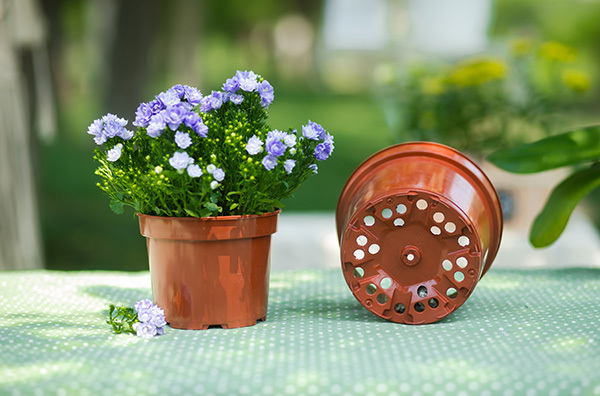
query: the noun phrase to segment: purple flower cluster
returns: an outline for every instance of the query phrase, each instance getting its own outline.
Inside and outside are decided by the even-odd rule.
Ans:
[[[290,134],[277,130],[273,130],[267,134],[265,142],[264,142],[254,134],[248,141],[245,148],[250,155],[255,155],[263,151],[263,145],[267,152],[267,153],[262,160],[262,165],[269,171],[275,168],[278,163],[278,157],[283,156],[288,148],[291,155],[296,153],[295,145],[297,140],[296,135],[292,133]],[[284,168],[287,173],[291,173],[295,165],[295,160],[289,159],[284,161]]]
[[[125,140],[128,140],[132,138],[134,133],[131,131],[126,129],[125,126],[129,123],[126,119],[117,117],[116,115],[108,113],[100,119],[96,119],[88,128],[88,134],[93,135],[95,143],[98,145],[104,144],[107,140],[109,138],[119,137]]]
[[[238,71],[233,77],[227,79],[223,86],[223,91],[213,91],[210,95],[206,96],[202,99],[200,108],[202,112],[209,112],[212,110],[219,109],[224,104],[228,102],[238,105],[243,102],[244,97],[240,91],[249,92],[257,92],[260,98],[261,106],[267,109],[274,99],[274,90],[271,84],[267,80],[259,81],[261,77],[251,71]]]
[[[249,155],[256,155],[266,149],[266,154],[262,160],[262,165],[269,171],[273,170],[279,162],[278,159],[287,152],[293,156],[296,152],[297,137],[295,131],[292,133],[288,133],[277,130],[274,130],[268,133],[264,142],[254,134],[248,141],[245,147]],[[313,140],[320,142],[315,146],[313,154],[316,160],[322,161],[328,158],[331,154],[334,148],[334,143],[333,138],[322,126],[309,120],[308,125],[303,126],[303,137],[299,138]],[[283,161],[283,167],[288,174],[291,174],[297,162],[293,159],[287,159]],[[317,167],[315,163],[310,168],[317,174]]]
[[[133,125],[140,127],[146,128],[147,134],[152,137],[157,138],[168,128],[173,131],[177,131],[182,125],[189,128],[201,137],[206,137],[208,132],[208,128],[197,113],[193,111],[194,107],[200,104],[203,98],[199,90],[193,87],[179,84],[172,87],[168,90],[157,95],[153,101],[140,104],[136,112],[136,117]],[[192,140],[186,140],[190,146]],[[181,147],[180,142],[177,146]]]
[[[161,335],[165,334],[164,327],[166,324],[164,311],[156,305],[154,305],[152,301],[147,298],[136,303],[134,307],[137,314],[139,322],[134,323],[132,327],[135,330],[138,337],[147,338],[151,338],[157,335]]]
[[[333,138],[322,126],[317,123],[313,122],[309,120],[307,125],[303,126],[302,131],[304,137],[308,139],[314,140],[318,140],[323,141],[315,147],[314,154],[316,159],[320,161],[326,160],[331,154],[334,148],[334,143]]]
[[[169,160],[170,165],[182,174],[185,169],[190,177],[195,178],[202,176],[204,173],[200,167],[200,166],[194,163],[194,159],[186,152],[176,151]],[[211,183],[211,188],[215,189],[219,186],[219,182],[223,181],[225,177],[225,173],[223,169],[216,167],[213,163],[206,166],[206,172],[212,175],[214,179]]]

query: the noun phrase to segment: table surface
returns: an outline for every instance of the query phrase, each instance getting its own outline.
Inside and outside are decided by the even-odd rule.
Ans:
[[[355,300],[344,281],[341,271],[331,269],[272,272],[267,321],[251,327],[226,330],[217,328],[201,331],[167,329],[164,336],[146,340],[130,335],[115,335],[105,322],[108,304],[132,305],[138,300],[151,297],[149,273],[24,271],[0,273],[0,394],[153,395],[165,394],[362,395],[430,395],[481,394],[600,395],[600,270],[579,268],[543,270],[512,270],[492,268],[480,282],[469,300],[453,314],[438,323],[421,326],[395,324],[375,317]]]

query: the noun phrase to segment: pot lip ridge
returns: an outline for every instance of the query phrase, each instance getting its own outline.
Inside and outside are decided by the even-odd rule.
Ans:
[[[158,240],[199,241],[213,241],[256,238],[270,236],[277,231],[278,216],[282,209],[259,215],[249,215],[215,216],[206,218],[158,216],[138,214],[140,230],[143,237]]]
[[[178,221],[208,221],[206,222],[215,221],[221,221],[250,219],[265,218],[279,215],[283,210],[280,208],[276,208],[276,210],[271,212],[267,212],[260,214],[229,215],[225,216],[194,217],[186,216],[182,217],[172,216],[162,216],[139,213],[136,213],[137,216],[141,218],[156,219],[175,219]]]

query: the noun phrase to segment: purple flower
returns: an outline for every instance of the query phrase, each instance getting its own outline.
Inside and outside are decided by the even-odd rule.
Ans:
[[[245,147],[247,152],[251,155],[253,155],[257,154],[262,151],[263,142],[255,135],[253,135],[248,141],[248,142]]]
[[[190,164],[192,165],[188,165],[187,169],[186,169],[189,176],[193,178],[196,178],[202,176],[203,173],[200,167],[196,164]]]
[[[219,109],[222,105],[224,101],[224,96],[222,92],[218,91],[212,91],[211,95],[209,96],[210,100],[210,105],[212,109]]]
[[[262,161],[262,165],[269,171],[270,171],[276,167],[277,163],[277,157],[276,157],[272,155],[268,155],[264,157]]]
[[[225,177],[225,173],[221,168],[217,168],[212,172],[213,176],[216,181],[221,182]]]
[[[243,95],[237,94],[232,94],[229,96],[229,100],[236,105],[240,105],[243,101]]]
[[[314,175],[315,174],[318,174],[318,166],[315,164],[310,164],[308,168],[313,170]]]
[[[157,327],[149,323],[139,322],[137,322],[133,324],[132,328],[136,331],[136,335],[139,337],[144,338],[151,338],[157,335]]]
[[[166,108],[166,107],[163,102],[157,99],[156,99],[152,101],[148,103],[148,104],[152,110],[152,114],[154,115],[158,114],[163,110]]]
[[[117,143],[112,149],[108,150],[107,155],[107,160],[111,162],[115,162],[116,161],[121,157],[123,145],[122,143]]]
[[[100,145],[106,142],[107,138],[103,133],[103,124],[100,118],[93,121],[93,122],[88,128],[88,134],[94,135],[94,140],[97,145]]]
[[[189,113],[188,109],[182,104],[172,106],[168,107],[161,113],[164,121],[169,127],[174,132],[184,120],[184,119]]]
[[[256,90],[258,84],[257,81],[257,76],[254,72],[250,71],[243,71],[245,72],[238,71],[236,74],[239,83],[239,87],[244,91],[249,92]]]
[[[211,189],[215,190],[218,186],[219,188],[219,183],[215,180],[213,180],[210,184]]]
[[[202,99],[202,95],[200,91],[196,88],[185,85],[184,88],[184,92],[185,92],[184,96],[185,100],[193,106],[195,107],[196,106],[200,103]]]
[[[309,120],[308,125],[302,127],[303,136],[304,136],[309,139],[314,140],[319,140],[324,138],[325,132],[325,131],[322,126],[317,123],[313,122]]]
[[[154,305],[150,299],[144,299],[135,304],[134,308],[138,316],[139,322],[134,323],[132,326],[138,336],[144,338],[150,338],[156,335],[163,335],[166,322],[163,310],[156,305]]]
[[[321,161],[327,159],[331,154],[334,148],[334,144],[333,137],[329,133],[325,133],[323,142],[317,145],[314,151],[315,158]]]
[[[314,154],[316,159],[320,161],[326,160],[329,156],[331,153],[333,147],[329,144],[324,143],[320,143],[315,147]]]
[[[200,106],[200,111],[204,113],[210,112],[212,110],[211,103],[211,97],[209,96],[204,96],[201,101]]]
[[[122,118],[119,118],[115,115],[110,113],[102,117],[102,122],[104,127],[103,130],[104,135],[108,138],[112,138],[116,136],[121,135],[124,128],[127,125],[128,121]]]
[[[192,126],[192,130],[202,137],[207,137],[208,129],[208,128],[200,119],[199,122],[198,122]]]
[[[189,156],[187,152],[175,152],[171,158],[169,160],[170,165],[175,169],[178,170],[183,170],[187,168],[188,166],[194,162],[194,159]]]
[[[192,145],[192,140],[188,133],[179,131],[177,131],[174,136],[174,140],[177,146],[182,149],[185,149]]]
[[[146,308],[148,309],[141,309],[137,312],[138,316],[138,319],[140,322],[147,323],[149,322],[151,317],[150,312],[150,308]]]
[[[117,117],[116,115],[109,113],[94,121],[88,128],[88,134],[94,135],[94,140],[96,144],[100,145],[106,142],[108,138],[120,137],[125,140],[130,140],[133,136],[133,132],[126,129],[125,127],[128,122],[126,119]]]
[[[287,135],[285,132],[277,131],[279,130],[275,130],[268,133],[265,144],[265,148],[270,155],[277,157],[283,154],[287,147],[283,140]]]
[[[269,82],[265,80],[258,84],[258,91],[261,98],[261,105],[267,109],[274,99],[274,92],[273,88]]]
[[[152,117],[149,124],[146,129],[148,135],[155,138],[159,137],[163,133],[167,126],[160,113],[153,116]]]
[[[156,96],[156,99],[160,101],[164,106],[165,108],[176,105],[177,104],[181,102],[179,94],[176,90],[171,89],[165,92],[162,92]]]
[[[283,164],[284,168],[288,174],[292,173],[293,168],[295,167],[296,161],[291,159],[287,159],[289,160],[285,160]]]
[[[153,305],[149,310],[150,316],[150,320],[147,322],[158,328],[164,327],[166,324],[164,311],[156,305]]]
[[[283,139],[284,144],[288,147],[291,148],[295,146],[296,142],[296,135],[292,134],[286,134]]]
[[[153,304],[153,302],[149,299],[145,299],[138,301],[134,306],[134,308],[139,315],[140,311],[147,310],[151,308]]]
[[[151,119],[152,115],[154,115],[152,106],[148,103],[141,103],[137,109],[135,114],[136,116],[135,120],[133,123],[134,126],[141,127],[147,127]]]
[[[202,121],[202,120],[198,114],[194,112],[189,112],[185,117],[183,122],[197,134],[202,137],[206,137],[208,132],[208,128]]]
[[[223,92],[217,91],[212,91],[211,95],[205,96],[201,101],[201,106],[200,110],[205,113],[215,109],[219,109],[222,105],[226,97]]]
[[[233,94],[238,90],[239,86],[239,82],[237,76],[234,76],[234,77],[227,79],[223,86],[223,90],[232,94]]]
[[[171,94],[173,93],[180,99],[182,99],[184,95],[185,91],[185,87],[183,85],[179,84],[177,84],[167,90],[167,93]]]
[[[214,164],[211,164],[207,165],[206,169],[208,174],[213,174],[214,172],[217,168]]]

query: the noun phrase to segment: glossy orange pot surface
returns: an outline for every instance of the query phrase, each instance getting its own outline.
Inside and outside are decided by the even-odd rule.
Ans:
[[[266,319],[269,275],[269,259],[271,235],[276,232],[279,211],[261,215],[228,216],[205,218],[186,218],[151,216],[139,214],[141,235],[146,236],[154,302],[164,309],[166,319],[171,327],[183,329],[206,329],[210,326],[220,326],[224,328],[233,328],[254,325],[257,321]]]
[[[363,306],[376,315],[395,322],[411,324],[422,324],[435,322],[447,316],[465,302],[480,279],[490,267],[498,251],[502,232],[502,212],[496,191],[484,172],[469,158],[450,147],[430,142],[412,142],[389,147],[368,158],[351,175],[341,193],[336,213],[336,222],[341,251],[342,268],[347,283],[354,295]]]

